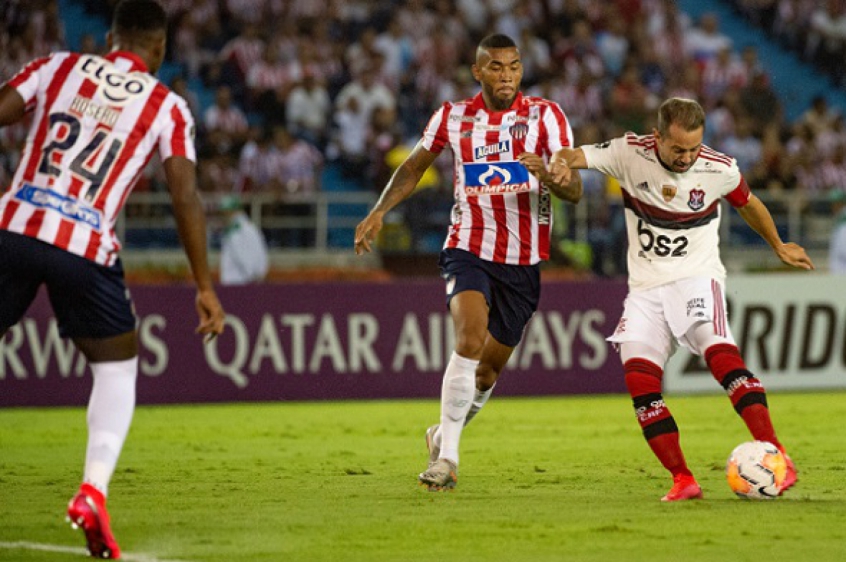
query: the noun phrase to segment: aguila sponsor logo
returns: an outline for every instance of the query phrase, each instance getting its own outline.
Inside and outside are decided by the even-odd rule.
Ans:
[[[477,147],[474,152],[474,159],[481,160],[491,155],[505,153],[511,151],[511,143],[509,139],[495,144]]]

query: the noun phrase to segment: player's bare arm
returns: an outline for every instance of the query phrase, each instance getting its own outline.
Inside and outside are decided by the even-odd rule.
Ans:
[[[547,167],[542,157],[534,153],[526,152],[518,155],[518,161],[526,167],[529,172],[533,175],[557,197],[561,199],[575,204],[579,202],[583,192],[580,174],[567,170],[560,160]]]
[[[764,203],[753,194],[748,203],[744,206],[737,209],[742,218],[769,244],[782,262],[788,265],[807,270],[816,269],[804,248],[794,243],[785,243],[781,240],[771,215]]]
[[[196,186],[196,173],[194,163],[183,157],[171,157],[164,162],[164,166],[179,234],[191,267],[192,273],[198,290],[195,305],[200,320],[196,332],[208,338],[212,338],[223,332],[225,314],[214,290],[206,253],[206,223],[204,211]]]
[[[9,125],[18,121],[25,115],[25,103],[23,99],[16,89],[8,85],[4,85],[0,91],[0,127]]]
[[[372,250],[371,244],[382,228],[384,215],[411,194],[427,169],[437,159],[437,154],[423,148],[422,143],[418,143],[406,159],[397,169],[392,176],[374,207],[363,221],[356,226],[354,246],[356,254],[359,255]]]

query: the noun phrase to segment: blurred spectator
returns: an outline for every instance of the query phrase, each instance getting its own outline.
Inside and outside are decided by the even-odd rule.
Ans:
[[[295,137],[283,126],[277,126],[273,128],[272,146],[266,157],[268,167],[269,181],[263,190],[273,193],[280,202],[270,211],[280,216],[303,220],[315,215],[314,196],[319,192],[323,158],[321,153],[312,145]],[[298,225],[283,230],[281,243],[289,247],[305,247],[314,245],[314,220],[307,225]]]
[[[801,116],[800,121],[811,129],[812,134],[817,135],[830,128],[837,114],[829,108],[827,100],[823,94],[816,94],[812,100],[811,105]]]
[[[753,76],[749,84],[740,91],[740,104],[745,115],[751,119],[752,123],[753,134],[761,135],[765,127],[772,122],[781,122],[783,117],[782,112],[782,106],[777,93],[772,88],[765,73],[758,73]]]
[[[685,53],[702,66],[709,60],[715,57],[722,49],[731,49],[732,45],[731,39],[719,30],[719,17],[714,12],[708,12],[701,15],[698,25],[691,28],[685,36]]]
[[[608,101],[608,107],[609,115],[615,125],[624,131],[642,131],[646,130],[647,117],[651,115],[657,107],[658,100],[641,82],[636,65],[630,64],[623,71],[619,79],[612,88]]]
[[[267,275],[269,264],[267,243],[261,231],[250,219],[244,211],[241,203],[237,196],[229,195],[222,199],[219,207],[223,222],[221,236],[220,271],[220,284],[225,285],[244,285],[263,281]]]
[[[177,75],[171,80],[170,89],[183,98],[186,102],[196,122],[199,121],[200,115],[200,106],[198,98],[196,94],[193,90],[189,89],[187,80],[182,75]]]
[[[712,58],[705,62],[702,74],[702,83],[703,105],[708,109],[715,106],[723,97],[729,89],[738,90],[746,84],[746,69],[743,63],[729,47],[724,47]]]
[[[382,73],[394,91],[399,91],[402,84],[408,80],[408,75],[415,58],[415,48],[411,38],[403,33],[400,20],[396,16],[391,19],[387,30],[377,36],[373,44],[374,49],[382,55],[383,63]]]
[[[762,150],[761,141],[753,135],[752,124],[749,119],[743,118],[736,121],[734,133],[727,136],[723,141],[721,145],[722,150],[730,154],[736,159],[740,172],[745,176],[751,173],[752,169],[762,157]]]
[[[293,87],[289,94],[287,102],[287,125],[291,133],[311,143],[323,152],[326,148],[329,128],[329,119],[332,109],[332,105],[328,92],[322,83],[317,80],[313,72],[307,70],[298,84]]]
[[[590,24],[587,20],[581,19],[573,23],[573,35],[568,37],[560,35],[553,46],[553,57],[558,67],[562,68],[568,80],[577,80],[581,71],[586,71],[595,77],[601,77],[604,72],[603,62],[597,48]]]
[[[265,47],[262,58],[250,67],[246,77],[249,105],[262,115],[265,122],[284,123],[286,115],[286,101],[289,91],[300,78],[300,69],[297,65],[287,64],[280,60],[278,52],[272,44]]]
[[[846,71],[843,63],[846,58],[846,4],[841,0],[824,0],[817,5],[810,18],[810,28],[806,45],[806,54],[809,58],[813,58],[832,78],[835,83],[841,86],[846,85]]]
[[[596,41],[598,53],[602,59],[604,67],[610,74],[613,79],[619,76],[628,57],[630,44],[625,32],[625,20],[619,14],[614,14],[609,20],[606,28],[598,33]]]
[[[250,70],[261,58],[265,50],[265,44],[259,35],[258,27],[253,23],[246,23],[238,35],[228,41],[219,54],[219,58],[234,71],[239,83],[243,84]],[[229,5],[243,1],[234,2],[230,0]]]
[[[214,104],[207,109],[203,117],[203,125],[208,138],[208,143],[220,152],[227,152],[241,146],[246,139],[248,128],[248,122],[245,115],[241,109],[232,103],[231,89],[227,86],[220,86],[216,91]]]
[[[553,74],[553,68],[550,48],[548,42],[538,36],[531,27],[525,27],[522,31],[519,41],[521,52],[521,59],[524,68],[524,72],[522,84],[529,88]]]
[[[238,187],[240,179],[234,159],[229,152],[219,151],[212,148],[198,161],[198,186],[203,192],[228,194]]]

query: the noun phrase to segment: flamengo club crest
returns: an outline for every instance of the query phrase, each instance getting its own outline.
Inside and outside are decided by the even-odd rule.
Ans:
[[[704,202],[705,194],[703,190],[699,189],[691,189],[689,197],[688,206],[694,211],[698,211],[704,207]]]
[[[672,185],[662,185],[661,190],[662,196],[665,202],[669,203],[675,196],[677,192],[677,187]]]

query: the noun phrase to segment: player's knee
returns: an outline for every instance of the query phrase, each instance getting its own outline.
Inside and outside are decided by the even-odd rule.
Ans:
[[[455,352],[462,357],[471,358],[479,358],[481,355],[484,343],[484,334],[466,333],[456,334]]]
[[[663,370],[657,365],[645,359],[633,358],[624,363],[625,382],[631,396],[634,397],[649,394],[661,393]]]

